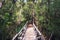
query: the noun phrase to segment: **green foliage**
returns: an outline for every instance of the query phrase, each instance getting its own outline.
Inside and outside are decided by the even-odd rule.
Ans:
[[[0,29],[2,32],[1,33],[3,37],[2,36],[3,39],[1,40],[7,40],[9,38],[10,39],[18,32],[20,32],[18,31],[22,28],[26,21],[31,20],[33,16],[32,13],[33,15],[33,10],[34,12],[34,16],[35,22],[39,29],[40,30],[42,30],[42,33],[47,36],[47,40],[49,38],[51,33],[53,32],[53,36],[55,36],[54,39],[55,40],[59,40],[60,34],[60,26],[59,28],[60,24],[60,0],[49,0],[51,1],[47,0],[37,0],[35,4],[34,0],[29,0],[25,3],[24,4],[24,0],[19,1],[19,0],[16,1],[16,3],[13,3],[13,0],[5,0],[4,4],[3,5],[1,9],[0,7]],[[58,37],[57,35],[58,33]],[[21,24],[20,25],[20,23],[21,23]],[[57,33],[56,34],[56,32],[57,32]],[[4,35],[4,33],[5,33],[5,34]],[[48,33],[48,34],[47,35],[47,33]]]

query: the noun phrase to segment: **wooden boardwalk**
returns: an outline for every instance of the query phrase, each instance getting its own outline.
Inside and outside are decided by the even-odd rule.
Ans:
[[[29,26],[33,26],[28,28],[27,27],[27,22],[22,29],[21,28],[20,32],[15,35],[12,40],[45,40],[44,36],[42,35],[40,31],[39,31],[35,25],[35,24]]]

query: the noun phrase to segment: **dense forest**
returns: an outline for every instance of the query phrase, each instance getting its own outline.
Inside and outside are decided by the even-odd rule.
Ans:
[[[0,40],[11,40],[16,33],[18,33],[23,26],[26,22],[27,21],[31,20],[34,15],[34,20],[36,25],[45,37],[46,39],[47,40],[60,40],[60,0],[0,0]]]

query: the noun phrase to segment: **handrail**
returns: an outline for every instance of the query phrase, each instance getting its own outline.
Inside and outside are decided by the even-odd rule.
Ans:
[[[33,24],[33,25],[36,29],[40,36],[41,35],[42,35],[34,23]]]
[[[14,36],[12,40],[13,40],[20,34],[21,34],[21,31],[25,28],[27,23],[29,22],[27,21],[25,25],[23,27],[19,32],[19,33],[18,33]]]

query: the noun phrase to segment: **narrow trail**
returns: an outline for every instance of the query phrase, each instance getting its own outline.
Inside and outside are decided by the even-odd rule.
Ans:
[[[25,35],[23,39],[24,40],[36,40],[36,36],[37,36],[35,32],[33,27],[29,27],[31,28],[27,28]]]

